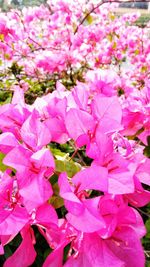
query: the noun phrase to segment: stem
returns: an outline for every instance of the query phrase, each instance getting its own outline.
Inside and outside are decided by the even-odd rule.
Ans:
[[[136,208],[138,211],[149,218],[150,218],[150,214],[149,214],[145,212],[141,209],[140,208]]]
[[[84,22],[91,13],[92,13],[98,8],[102,5],[108,3],[124,3],[137,2],[141,2],[141,0],[133,0],[135,1],[128,0],[122,1],[124,0],[102,0],[102,1],[90,10],[83,18],[79,24],[76,28],[74,32],[74,35],[78,32],[79,28]],[[145,0],[144,2],[149,2],[149,0]]]
[[[82,158],[79,152],[78,153],[78,148],[77,150],[75,146],[70,140],[69,142],[70,144],[73,148],[75,150],[71,158],[72,159],[77,153],[77,155],[80,160],[80,162],[84,165],[82,166],[87,166],[83,159]]]

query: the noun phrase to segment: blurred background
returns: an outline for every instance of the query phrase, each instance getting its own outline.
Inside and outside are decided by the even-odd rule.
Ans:
[[[24,6],[31,6],[40,5],[41,3],[45,3],[48,1],[46,0],[0,0],[0,8],[7,10],[8,9],[12,7],[20,7],[22,8]],[[150,1],[149,3],[144,1],[138,2],[132,1],[134,2],[128,3],[121,3],[119,6],[120,9],[138,9],[149,10],[150,12]]]

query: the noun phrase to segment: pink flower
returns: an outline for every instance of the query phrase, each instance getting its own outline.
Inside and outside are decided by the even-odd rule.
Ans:
[[[6,267],[11,267],[12,265],[15,267],[21,267],[19,266],[25,267],[30,266],[34,261],[36,256],[36,252],[34,248],[34,244],[35,242],[33,230],[31,228],[25,227],[21,232],[22,237],[22,241],[20,246],[17,249],[13,255],[8,258],[5,262],[3,266]]]
[[[80,147],[88,143],[89,142],[89,138],[88,134],[89,132],[93,132],[95,127],[95,123],[92,116],[87,112],[81,110],[75,109],[73,109],[73,108],[69,110],[66,116],[66,127],[68,131],[70,138],[74,139],[75,140],[78,147]]]
[[[54,167],[54,160],[49,150],[45,149],[40,150],[33,154],[32,152],[20,146],[18,146],[10,151],[5,158],[4,161],[5,164],[12,167],[17,171],[17,175],[16,175],[19,188],[19,192],[23,199],[23,203],[29,212],[30,211],[39,206],[48,200],[52,194],[52,189],[50,184],[47,178],[53,173]]]
[[[78,185],[78,183],[73,187],[70,186],[67,180],[66,174],[64,173],[60,176],[59,180],[60,192],[61,197],[63,197],[65,201],[65,205],[69,213],[67,215],[67,221],[77,229],[81,231],[88,232],[94,232],[104,227],[105,227],[104,221],[103,220],[101,216],[96,214],[96,215],[91,211],[92,207],[92,202],[87,205],[85,205],[86,201],[85,196],[86,198],[87,193],[81,189],[80,191],[80,185]]]
[[[47,127],[44,122],[41,122],[38,113],[35,111],[33,111],[31,115],[28,118],[23,124],[20,130],[21,136],[21,137],[23,141],[29,149],[31,149],[34,151],[36,151],[40,149],[44,146],[51,142],[51,135],[50,131]]]
[[[0,182],[0,188],[1,192],[0,199],[0,236],[12,236],[14,237],[25,225],[29,220],[29,216],[26,209],[25,208],[22,204],[22,199],[19,193],[17,180],[16,180],[15,176],[14,178],[11,177],[6,173],[2,174],[1,173]]]

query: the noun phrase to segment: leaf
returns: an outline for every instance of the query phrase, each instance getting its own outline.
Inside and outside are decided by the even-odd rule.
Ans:
[[[5,101],[4,104],[7,104],[11,102],[12,98],[11,94]]]
[[[150,238],[150,219],[148,219],[145,224],[147,231],[146,238]]]
[[[144,73],[148,71],[148,67],[146,66],[142,66],[141,68],[141,72]]]
[[[66,172],[69,177],[73,177],[77,172],[81,170],[81,168],[80,164],[77,163],[70,159],[72,158],[69,157],[69,153],[62,152],[61,150],[53,147],[50,147],[50,149],[55,158],[55,160],[56,172],[60,173],[62,172]]]
[[[7,165],[3,164],[3,160],[6,155],[0,152],[0,171],[4,172],[6,170],[9,168],[11,170],[15,173],[17,171],[15,169]]]
[[[148,146],[144,146],[146,147],[144,148],[143,153],[146,157],[150,158],[150,136],[148,136],[147,139]]]
[[[6,259],[12,255],[13,254],[8,244],[6,247],[5,245],[5,257]]]
[[[0,41],[3,42],[4,40],[4,34],[0,34]]]
[[[115,41],[112,46],[113,49],[116,49],[117,47],[117,43]]]
[[[7,53],[5,53],[4,56],[5,59],[9,60],[10,59],[10,55]]]
[[[65,166],[64,161],[60,160],[55,160],[55,170],[60,173],[63,172],[65,172]]]
[[[86,20],[88,23],[88,25],[92,24],[93,20],[93,17],[90,15],[88,15],[86,19]]]
[[[66,162],[65,166],[67,174],[68,174],[68,176],[72,178],[75,174],[81,170],[81,166],[79,164],[72,161],[67,161],[69,162]]]
[[[49,201],[49,202],[55,209],[62,208],[60,207],[64,206],[64,202],[62,198],[59,196],[52,196]]]
[[[73,29],[74,33],[77,27],[77,24],[74,22],[73,23],[72,25]]]
[[[50,182],[52,186],[58,181],[58,176],[55,174],[53,174],[50,179]]]
[[[81,170],[81,168],[80,164],[77,163],[71,160],[72,161],[68,160],[55,160],[56,172],[62,173],[60,172],[66,172],[69,177],[72,178],[75,174]]]
[[[50,148],[51,152],[55,157],[57,159],[64,159],[68,157],[68,153],[63,152],[59,149],[51,147]]]
[[[110,20],[112,21],[116,20],[114,19],[116,18],[114,13],[110,12],[109,15]]]
[[[136,54],[134,55],[139,55],[140,52],[139,49],[136,49],[134,53]]]
[[[150,147],[150,136],[148,136],[147,139],[148,146]]]
[[[56,209],[61,208],[63,205],[64,207],[64,203],[63,198],[62,199],[59,195],[59,188],[58,183],[56,183],[52,186],[53,190],[53,196],[49,199],[49,203]]]
[[[107,35],[107,39],[111,42],[113,41],[113,35],[111,33]]]
[[[8,167],[7,166],[3,164],[3,160],[5,156],[6,155],[0,152],[0,171],[4,172]]]

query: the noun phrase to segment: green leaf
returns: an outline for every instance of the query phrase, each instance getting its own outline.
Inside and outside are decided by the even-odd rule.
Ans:
[[[4,104],[7,104],[11,102],[12,98],[11,94],[5,101]]]
[[[55,157],[57,159],[66,159],[64,158],[68,157],[68,153],[63,152],[59,149],[51,147],[50,148],[50,149],[52,153]]]
[[[114,19],[116,18],[114,13],[110,12],[109,15],[110,20],[112,21],[116,20]]]
[[[62,208],[60,207],[64,206],[64,202],[62,198],[59,196],[52,196],[49,201],[49,202],[55,209]]]
[[[56,170],[56,172],[62,173],[60,172],[66,172],[69,177],[72,178],[75,174],[81,170],[81,165],[71,160],[55,160]]]
[[[150,238],[150,219],[148,219],[145,224],[147,231],[146,238]]]
[[[148,146],[150,147],[150,136],[148,136],[147,139]]]
[[[116,49],[117,47],[117,42],[114,41],[113,45],[112,46],[113,49]]]
[[[64,249],[64,255],[63,260],[63,264],[67,261],[68,255],[71,245],[71,243],[67,245]]]
[[[59,188],[58,183],[56,183],[52,186],[53,190],[53,196],[49,199],[49,203],[56,209],[61,208],[63,205],[64,207],[64,201],[59,195]]]
[[[60,160],[55,160],[55,168],[56,172],[62,173],[60,172],[65,172],[65,165],[64,161]]]
[[[107,35],[107,39],[111,42],[113,41],[113,35],[111,33]]]
[[[148,136],[147,139],[148,146],[145,147],[143,151],[145,156],[149,158],[150,158],[150,136]]]
[[[5,53],[4,56],[5,59],[9,60],[10,59],[10,55],[7,53]]]
[[[148,71],[148,67],[146,66],[142,66],[141,68],[141,72],[144,73]]]
[[[12,252],[9,246],[7,246],[9,245],[5,246],[5,257],[6,259],[12,255]]]
[[[54,185],[58,180],[58,176],[55,174],[54,174],[50,177],[50,181],[51,185]]]
[[[139,55],[140,52],[139,49],[136,49],[134,53],[136,54],[134,55]]]
[[[0,171],[4,172],[5,170],[9,168],[11,170],[15,173],[17,171],[15,169],[11,167],[4,164],[3,165],[3,160],[5,156],[6,155],[0,152]]]
[[[72,161],[68,161],[68,163],[67,161],[65,165],[66,171],[69,177],[73,177],[75,174],[81,170],[81,168],[80,164],[76,163]]]
[[[92,24],[93,20],[93,17],[90,15],[88,15],[86,19],[86,20],[88,23],[88,25]]]
[[[4,154],[0,152],[0,171],[4,172],[8,167],[7,166],[2,163],[4,162],[2,162],[5,156]]]
[[[69,153],[63,152],[60,149],[53,147],[51,144],[50,149],[55,158],[55,168],[56,172],[60,173],[62,172],[66,172],[69,177],[73,177],[77,172],[81,170],[81,165],[75,162],[70,158]],[[68,146],[69,148],[69,145]]]
[[[4,39],[4,34],[0,34],[0,41],[2,41],[3,43]]]

